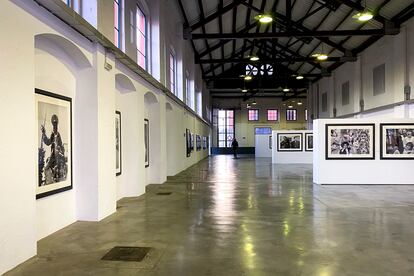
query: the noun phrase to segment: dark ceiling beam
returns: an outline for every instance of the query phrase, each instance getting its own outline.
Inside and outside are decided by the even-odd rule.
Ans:
[[[210,49],[207,49],[202,52],[199,53],[198,56],[200,58],[219,48],[223,46],[233,40],[222,40],[214,45],[210,46]],[[255,22],[249,24],[249,25],[242,29],[237,32],[238,33],[245,33],[257,26],[257,21],[253,21]]]
[[[246,99],[243,101],[246,101],[251,98],[253,97],[256,98],[282,98],[282,99],[286,96],[282,95],[257,95],[257,94],[251,97],[247,97],[244,95],[212,95],[212,98],[229,99]],[[304,99],[307,97],[305,96],[298,96],[294,98],[300,99]]]
[[[187,31],[191,32],[201,27],[214,20],[220,16],[231,10],[241,4],[245,0],[234,0],[234,1],[221,9],[206,17],[200,18],[200,20],[196,23],[192,24],[194,25],[189,26]]]
[[[202,78],[205,80],[238,80],[242,79],[238,76],[236,77],[226,76],[222,76],[218,75],[220,76],[206,76]],[[255,78],[270,79],[275,79],[277,80],[282,79],[286,79],[286,77],[284,76],[278,76],[277,74],[270,76],[258,76],[260,75],[254,76]],[[322,76],[320,75],[322,74],[318,74],[314,73],[316,74],[305,74],[301,76],[304,76],[306,78],[314,78]],[[293,79],[296,78],[293,76],[289,76]]]
[[[399,33],[399,28],[386,28],[382,29],[345,30],[313,31],[310,30],[305,32],[297,31],[291,31],[272,33],[235,33],[217,33],[195,34],[191,34],[191,39],[195,40],[198,39],[248,39],[267,39],[289,37],[295,36],[296,37],[312,37],[317,38],[337,36],[376,36],[391,35],[395,35]]]
[[[399,25],[403,23],[409,19],[414,16],[414,2],[413,2],[396,15],[393,17],[392,21],[396,22]]]
[[[319,61],[312,57],[288,57],[282,58],[266,59],[262,59],[258,61],[254,62],[248,59],[243,58],[241,59],[236,58],[230,59],[232,58],[216,59],[201,59],[195,60],[195,64],[212,64],[216,63],[220,64],[225,63],[242,63],[255,65],[256,64],[268,64],[288,62],[294,63],[295,62],[335,62],[356,61],[358,58],[351,56],[345,56],[343,57],[330,57],[326,60],[322,61]]]
[[[185,10],[181,0],[177,0],[184,20],[184,25],[187,25],[188,27],[189,22],[185,12]],[[195,46],[195,45],[194,41],[191,41],[191,45],[195,56],[198,56],[198,52]],[[203,77],[205,74],[204,69],[202,65],[200,65],[201,70]]]
[[[303,32],[310,31],[310,30],[301,24],[294,21],[292,21],[288,22],[286,16],[277,12],[272,13],[275,17],[275,23],[272,24],[278,23],[284,25],[286,29],[288,25],[289,26],[293,28],[292,29],[301,31]],[[316,38],[328,45],[335,48],[340,51],[344,53],[348,50],[343,47],[343,46],[339,45],[333,41],[332,42],[329,38],[323,37],[318,37]],[[255,6],[251,5],[248,4],[244,2],[242,4],[248,7],[257,11],[258,10]]]
[[[361,12],[365,10],[367,8],[363,6],[362,6],[360,2],[362,1],[356,1],[356,2],[349,0],[326,0],[324,1],[330,2],[334,2],[345,5],[354,10]],[[382,16],[378,13],[375,14],[373,19],[383,24],[385,24],[388,20],[384,17]]]
[[[203,4],[202,0],[198,0],[198,5],[200,14],[200,18],[203,19],[204,19],[204,11]],[[206,49],[210,49],[210,46],[207,39],[204,40],[206,48]],[[205,26],[203,25],[201,26],[202,30],[203,35],[204,34],[206,33]],[[210,51],[209,55],[211,59],[212,57],[212,55]],[[213,73],[214,75],[214,70]],[[211,69],[211,66],[210,67]]]

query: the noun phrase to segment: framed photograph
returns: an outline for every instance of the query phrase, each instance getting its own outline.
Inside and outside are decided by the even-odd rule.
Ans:
[[[203,149],[207,149],[207,137],[203,137]]]
[[[119,111],[115,111],[115,139],[116,159],[116,176],[121,175],[122,171],[122,159],[121,140],[121,114]]]
[[[196,149],[197,151],[201,150],[201,146],[202,148],[201,143],[201,137],[198,135],[196,135]]]
[[[191,133],[189,129],[186,129],[186,135],[185,133],[186,141],[186,156],[189,157],[191,156]]]
[[[414,124],[404,123],[389,123],[387,124],[380,124],[380,138],[381,151],[380,159],[414,159]]]
[[[36,199],[41,198],[72,189],[73,185],[72,178],[72,102],[70,98],[39,89],[35,89],[35,108],[37,133],[36,136],[38,150],[38,154],[36,174]]]
[[[313,133],[305,133],[305,151],[313,151]]]
[[[277,133],[277,151],[283,152],[287,152],[302,151],[302,143],[303,137],[302,133]]]
[[[326,124],[326,159],[375,159],[375,124]]]
[[[269,138],[269,149],[272,149],[272,135],[270,135]]]
[[[191,151],[194,151],[195,135],[195,134],[191,134]]]
[[[149,162],[149,142],[149,134],[150,136],[149,129],[149,121],[148,119],[144,119],[144,136],[145,154],[145,167],[149,167],[150,163]]]

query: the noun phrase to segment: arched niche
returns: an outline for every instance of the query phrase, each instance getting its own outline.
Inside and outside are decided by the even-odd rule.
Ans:
[[[115,75],[115,82],[116,89],[122,93],[128,93],[136,91],[136,88],[131,79],[127,76],[123,74],[119,73]]]
[[[166,108],[167,112],[169,112],[173,111],[173,107],[172,107],[171,103],[166,102],[168,103],[166,103]]]
[[[160,169],[162,165],[161,154],[161,125],[160,104],[157,95],[150,91],[149,91],[144,94],[144,119],[148,120],[149,130],[149,164],[146,164],[146,184],[161,184],[162,182],[160,173]],[[145,132],[144,134],[144,144],[145,142]]]
[[[34,44],[35,58],[34,62],[35,74],[35,87],[56,94],[72,98],[72,176],[73,189],[57,194],[52,198],[47,197],[40,201],[36,202],[38,208],[37,217],[38,239],[42,238],[72,223],[78,219],[89,219],[94,216],[95,212],[88,208],[96,195],[87,192],[90,186],[98,182],[98,170],[92,165],[98,163],[98,154],[96,145],[98,120],[98,104],[96,91],[97,79],[93,71],[92,54],[82,49],[67,38],[52,33],[42,33],[34,36]],[[60,216],[59,220],[53,219]]]
[[[47,33],[42,34],[35,35],[35,48],[40,49],[46,52],[55,57],[68,66],[74,71],[92,67],[91,57],[87,57],[85,53],[75,44],[66,38],[55,34]]]

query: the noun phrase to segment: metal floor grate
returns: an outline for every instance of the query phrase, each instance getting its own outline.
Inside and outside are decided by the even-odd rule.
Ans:
[[[104,256],[103,256],[101,260],[115,261],[134,262],[141,262],[146,256],[151,249],[150,247],[133,247],[121,246],[117,246],[113,248]]]
[[[173,193],[171,192],[157,192],[156,195],[170,195]]]

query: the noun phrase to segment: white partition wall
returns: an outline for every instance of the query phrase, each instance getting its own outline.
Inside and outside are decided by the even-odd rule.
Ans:
[[[306,134],[312,134],[312,131],[304,130],[281,130],[277,131],[272,131],[272,164],[312,164],[312,151],[306,149],[305,140]],[[278,136],[279,136],[285,134],[300,134],[301,138],[301,150],[295,151],[291,151],[285,150],[281,151],[278,147]]]
[[[396,184],[414,184],[414,180],[412,176],[412,172],[414,160],[382,159],[380,157],[381,152],[380,137],[380,123],[414,123],[413,120],[396,119],[392,120],[388,119],[321,119],[319,120],[314,120],[314,144],[313,167],[313,182],[317,184],[360,184],[364,185],[369,184],[385,184],[389,185]],[[374,152],[374,159],[349,159],[345,160],[335,159],[326,159],[326,124],[374,124],[375,128],[374,143],[375,147]]]

